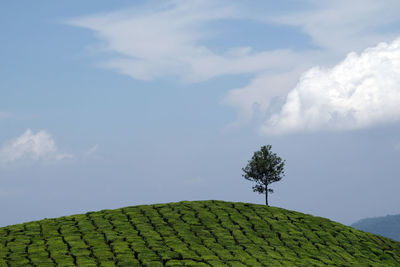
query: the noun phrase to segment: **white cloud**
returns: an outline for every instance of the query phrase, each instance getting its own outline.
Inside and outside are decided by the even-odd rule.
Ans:
[[[222,104],[237,108],[239,116],[239,122],[247,121],[258,115],[259,115],[261,120],[271,107],[271,103],[274,98],[278,98],[289,92],[289,90],[295,86],[298,80],[298,76],[304,71],[304,68],[300,68],[294,70],[276,74],[266,73],[259,75],[250,82],[249,84],[242,88],[232,89],[222,101]]]
[[[381,43],[375,47],[366,49],[361,55],[351,53],[341,62],[332,68],[325,69],[320,67],[315,67],[309,70],[302,75],[299,82],[294,89],[290,91],[280,112],[272,115],[266,124],[262,126],[262,132],[276,134],[300,131],[335,130],[346,130],[362,128],[384,123],[400,121],[400,38],[390,43]]]
[[[287,25],[296,27],[310,37],[311,43],[315,45],[315,49],[293,52],[291,64],[284,65],[280,72],[257,75],[248,85],[230,91],[222,102],[238,110],[239,122],[256,118],[264,118],[271,112],[270,108],[271,102],[276,97],[283,98],[295,85],[302,72],[307,70],[310,66],[320,65],[324,66],[331,65],[338,61],[351,51],[360,52],[367,47],[373,46],[382,41],[389,42],[398,36],[400,32],[394,25],[400,21],[398,14],[400,7],[400,2],[395,0],[376,1],[372,0],[355,0],[350,3],[344,0],[332,1],[310,0],[304,3],[301,8],[281,12],[276,15],[266,15],[264,9],[253,10],[253,16],[266,23],[273,23],[279,25]]]
[[[88,16],[70,20],[69,24],[89,29],[95,32],[96,36],[104,42],[104,50],[119,54],[106,62],[102,63],[104,67],[113,69],[137,79],[148,80],[168,76],[174,76],[186,82],[198,82],[207,80],[214,77],[228,74],[255,73],[293,65],[293,61],[297,56],[293,51],[285,49],[279,49],[271,51],[256,52],[250,47],[232,47],[221,53],[216,53],[203,44],[203,40],[212,39],[216,34],[210,26],[210,22],[227,19],[244,18],[239,9],[233,2],[195,0],[191,1],[166,1],[159,5],[145,6],[138,10],[122,11],[106,14]]]
[[[331,1],[323,0],[306,0],[300,8],[274,10],[268,3],[257,2],[251,5],[245,5],[242,1],[185,0],[171,0],[167,1],[153,1],[149,4],[133,9],[80,17],[66,22],[72,25],[91,30],[102,43],[101,52],[110,52],[110,59],[100,65],[112,69],[136,79],[149,80],[165,77],[175,77],[185,82],[200,82],[222,75],[248,73],[253,75],[249,84],[243,87],[231,90],[221,102],[238,110],[239,122],[256,118],[262,121],[276,108],[275,98],[284,99],[286,95],[295,85],[302,72],[315,65],[328,66],[343,58],[349,51],[360,52],[366,47],[372,46],[380,42],[393,40],[400,32],[396,26],[400,21],[398,14],[400,2],[396,0],[355,0],[350,3],[344,0]],[[254,22],[294,27],[309,37],[311,45],[307,50],[276,49],[255,52],[252,47],[227,47],[226,51],[216,52],[206,45],[208,40],[214,39],[218,34],[213,27],[213,22],[232,19],[249,20]],[[278,118],[277,115],[266,125],[274,124]],[[280,38],[273,36],[266,36],[265,38]],[[335,128],[350,128],[343,126]]]
[[[59,152],[56,146],[55,142],[50,134],[43,130],[40,131],[35,134],[29,129],[20,136],[3,145],[3,146],[0,150],[0,163],[4,164],[26,159],[29,160],[60,160],[73,157],[71,154],[64,154]]]
[[[384,0],[380,1],[370,0],[354,0],[350,3],[345,0],[338,0],[334,1],[324,0],[308,0],[309,8],[296,10],[293,12],[276,16],[265,17],[260,19],[270,22],[298,27],[304,32],[311,37],[314,44],[333,53],[346,54],[350,51],[355,51],[360,52],[366,47],[372,46],[381,41],[389,41],[394,39],[398,33],[388,30],[387,27],[399,21],[398,13],[400,8],[400,2],[396,0]]]

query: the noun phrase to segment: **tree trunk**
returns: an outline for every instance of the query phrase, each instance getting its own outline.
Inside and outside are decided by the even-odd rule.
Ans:
[[[265,196],[266,206],[268,206],[268,189],[266,184],[265,189]]]

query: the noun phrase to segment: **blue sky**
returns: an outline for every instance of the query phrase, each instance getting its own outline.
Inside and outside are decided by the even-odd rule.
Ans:
[[[0,225],[4,225],[95,210],[141,204],[189,200],[211,199],[263,203],[263,196],[252,192],[250,183],[242,178],[242,169],[255,150],[267,144],[286,161],[286,178],[272,186],[275,190],[269,204],[329,218],[349,225],[360,218],[400,213],[398,189],[400,185],[398,165],[400,158],[400,33],[398,13],[400,5],[397,1],[327,1],[206,1],[70,1],[61,3],[52,1],[4,3],[0,11],[0,207],[3,213]]]

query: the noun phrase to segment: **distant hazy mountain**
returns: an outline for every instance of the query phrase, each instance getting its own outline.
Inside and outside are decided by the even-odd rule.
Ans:
[[[400,214],[398,215],[388,215],[383,217],[369,218],[363,219],[351,225],[353,227],[357,229],[386,237],[390,238],[394,240],[400,241]]]

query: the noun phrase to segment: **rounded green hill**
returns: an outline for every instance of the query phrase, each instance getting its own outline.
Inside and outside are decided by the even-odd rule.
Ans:
[[[136,206],[43,220],[0,228],[0,266],[181,266],[400,266],[400,243],[395,241],[354,229],[326,219],[283,209],[252,204],[217,201],[185,201],[176,203]]]

